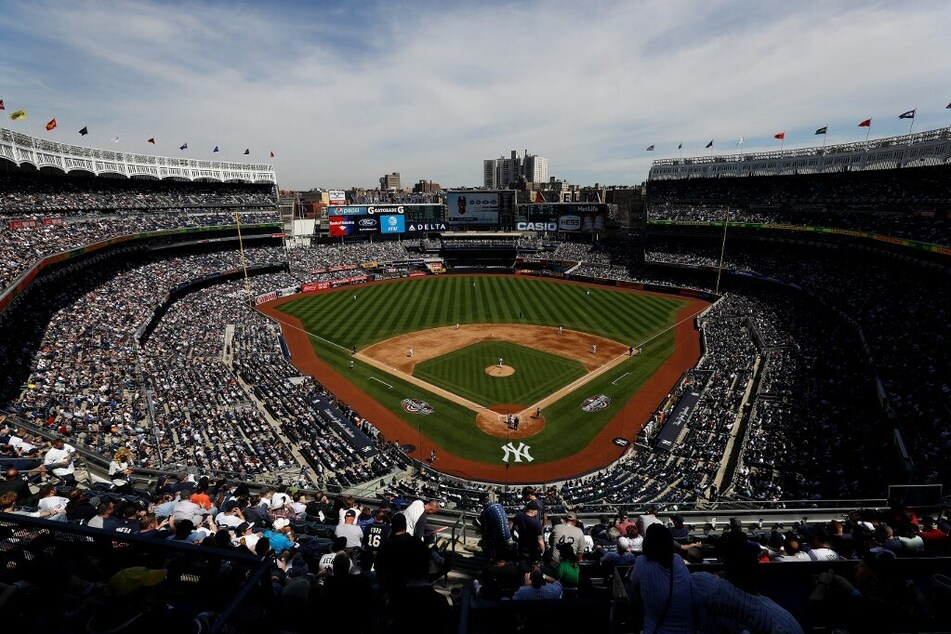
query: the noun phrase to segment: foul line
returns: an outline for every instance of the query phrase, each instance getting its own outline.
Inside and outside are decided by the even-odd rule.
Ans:
[[[618,377],[613,381],[612,380],[612,385],[616,385],[618,381],[619,381],[630,374],[632,373],[628,372],[625,372],[625,373]]]
[[[388,387],[388,389],[393,389],[393,386],[379,379],[374,376],[370,376],[369,375],[368,380],[374,380]]]

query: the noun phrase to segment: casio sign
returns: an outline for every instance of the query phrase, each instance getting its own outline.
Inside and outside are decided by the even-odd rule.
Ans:
[[[518,222],[516,225],[516,229],[520,231],[557,231],[558,228],[557,223],[551,222]]]

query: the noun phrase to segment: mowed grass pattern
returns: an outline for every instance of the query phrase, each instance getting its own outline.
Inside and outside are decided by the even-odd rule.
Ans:
[[[603,336],[623,343],[636,344],[658,333],[670,325],[676,310],[684,304],[676,299],[558,282],[544,279],[509,276],[437,276],[314,294],[282,305],[280,310],[299,319],[306,330],[347,348],[354,344],[359,348],[405,333],[458,323],[515,323],[557,326]]]
[[[584,366],[579,362],[504,341],[484,341],[417,365],[413,373],[416,377],[460,395],[480,405],[517,404],[528,406],[586,374]],[[492,377],[485,372],[486,366],[496,365],[501,356],[504,364],[515,369],[515,374],[505,377]]]
[[[359,361],[349,370],[351,344],[361,348],[399,334],[458,323],[516,323],[544,325],[588,332],[635,345],[651,339],[638,357],[631,358],[545,409],[546,428],[528,439],[536,465],[564,458],[586,447],[636,391],[659,368],[674,348],[674,332],[670,330],[677,310],[685,304],[683,300],[614,289],[590,287],[545,279],[510,276],[446,276],[398,281],[313,294],[281,305],[278,310],[298,318],[309,333],[319,336],[310,338],[317,355],[335,368],[353,384],[444,449],[467,459],[494,464],[502,464],[501,439],[482,432],[476,425],[472,411]],[[435,415],[421,417],[405,412],[399,404],[402,398],[422,398],[435,408]],[[592,413],[583,412],[580,405],[587,397],[604,393],[612,399],[609,408]],[[409,438],[395,438],[403,442],[416,442]],[[360,403],[349,404],[359,411]]]

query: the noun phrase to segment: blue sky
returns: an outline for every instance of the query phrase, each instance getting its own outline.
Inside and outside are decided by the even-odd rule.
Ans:
[[[773,134],[785,130],[787,149],[822,144],[814,129],[828,125],[828,144],[865,139],[859,121],[872,117],[872,138],[906,133],[910,122],[897,119],[900,113],[917,107],[916,131],[951,125],[951,58],[946,47],[951,29],[951,2],[922,0],[914,2],[624,1],[424,2],[393,1],[273,2],[4,1],[0,15],[0,96],[9,111],[25,107],[30,119],[2,125],[46,138],[129,151],[211,160],[216,144],[228,159],[272,160],[283,188],[376,186],[382,174],[399,171],[405,187],[423,178],[448,186],[481,185],[483,160],[526,150],[549,159],[551,175],[579,184],[637,184],[645,179],[652,159],[678,156],[677,144],[683,142],[685,156],[702,153],[711,138],[716,152],[779,148]],[[47,133],[42,125],[55,116],[60,128]],[[83,139],[76,132],[85,125],[91,133]]]

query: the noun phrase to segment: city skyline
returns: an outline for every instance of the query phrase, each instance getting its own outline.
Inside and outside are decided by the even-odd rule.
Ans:
[[[424,178],[451,187],[481,185],[484,160],[514,148],[528,148],[549,160],[549,175],[576,184],[636,185],[646,179],[652,159],[800,147],[895,135],[949,126],[951,91],[938,84],[951,68],[941,43],[951,23],[951,6],[941,2],[887,3],[626,2],[548,3],[321,2],[318,6],[286,0],[263,7],[250,3],[113,2],[10,2],[0,16],[0,95],[7,115],[24,108],[27,120],[4,118],[2,126],[42,138],[79,145],[186,158],[273,163],[282,189],[378,187],[380,175],[399,171],[405,188]],[[914,120],[898,117],[915,108]],[[827,126],[824,140],[813,133]],[[857,126],[871,117],[871,129]]]

